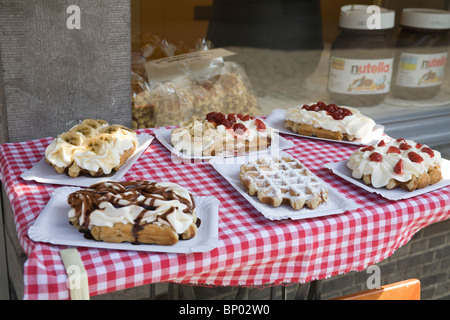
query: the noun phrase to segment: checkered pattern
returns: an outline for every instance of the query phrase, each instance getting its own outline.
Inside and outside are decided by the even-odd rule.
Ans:
[[[322,279],[348,272],[361,270],[390,256],[419,230],[432,223],[448,218],[450,214],[450,186],[410,199],[394,202],[363,190],[336,176],[322,167],[326,162],[346,160],[357,147],[351,145],[285,136],[295,142],[295,147],[286,151],[306,165],[333,188],[360,204],[362,208],[337,215],[296,221],[288,220],[270,221],[257,212],[234,188],[207,163],[176,163],[169,152],[156,139],[126,175],[125,180],[141,179],[176,182],[201,196],[214,196],[220,200],[219,223],[219,246],[208,253],[177,254],[78,248],[89,277],[89,289],[92,296],[136,286],[159,282],[189,283],[203,285],[241,285],[248,286],[268,284],[302,283],[317,279]],[[27,182],[20,178],[20,174],[29,169],[42,158],[50,139],[43,139],[24,143],[6,144],[0,146],[0,175],[15,213],[15,221],[20,242],[28,256],[25,266],[25,299],[69,299],[67,276],[58,251],[65,247],[41,243],[35,243],[28,238],[27,232],[48,201],[53,190],[59,186]],[[140,131],[152,134],[151,128]]]

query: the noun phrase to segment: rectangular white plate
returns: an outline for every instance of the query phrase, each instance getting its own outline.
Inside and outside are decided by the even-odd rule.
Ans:
[[[325,164],[324,168],[325,167],[331,170],[334,174],[367,191],[378,194],[387,199],[392,200],[398,200],[405,199],[413,197],[450,185],[450,161],[444,159],[443,163],[441,168],[444,179],[437,183],[429,186],[425,188],[412,191],[408,191],[401,188],[396,188],[389,190],[385,188],[375,188],[371,186],[364,183],[362,179],[357,179],[352,177],[352,172],[347,166],[348,160],[338,162],[330,163]]]
[[[67,198],[69,194],[81,189],[76,187],[61,187],[54,191],[48,203],[34,223],[30,228],[28,234],[33,241],[50,243],[58,245],[64,245],[76,247],[87,247],[124,250],[155,252],[187,253],[194,252],[206,252],[215,248],[218,243],[218,215],[219,201],[214,197],[203,197],[195,196],[194,199],[197,208],[196,213],[201,222],[197,235],[193,239],[187,240],[181,240],[173,246],[151,245],[144,244],[134,245],[130,243],[109,243],[87,239],[74,227],[70,225],[68,218],[68,214],[70,207],[67,202]]]
[[[90,186],[94,184],[106,181],[119,181],[133,165],[152,142],[154,137],[145,133],[138,135],[138,146],[135,151],[135,152],[118,171],[111,175],[106,177],[98,177],[80,176],[73,178],[65,174],[58,174],[53,167],[45,162],[44,157],[29,170],[21,174],[21,177],[25,180],[30,181],[34,181],[42,183],[46,183],[62,185],[86,187]]]
[[[159,128],[154,130],[154,133],[157,139],[174,155],[180,158],[189,159],[202,159],[207,160],[217,158],[222,158],[215,156],[192,156],[184,154],[174,149],[171,143],[171,133],[173,129]],[[293,142],[282,137],[276,134],[276,140],[271,142],[271,146],[267,149],[247,153],[249,154],[270,153],[275,151],[288,149],[294,146]],[[232,156],[223,156],[226,157],[234,157]]]
[[[266,118],[265,122],[269,125],[275,129],[279,130],[280,133],[292,135],[307,138],[319,140],[329,141],[342,143],[354,145],[361,145],[372,144],[378,142],[382,138],[384,130],[384,126],[380,125],[376,125],[373,132],[372,136],[366,138],[362,140],[346,141],[327,139],[316,137],[301,135],[290,130],[284,127],[284,117],[286,110],[284,109],[276,109]]]
[[[323,203],[313,210],[306,208],[299,210],[294,210],[290,205],[284,204],[278,207],[274,207],[260,202],[257,196],[250,196],[246,191],[239,178],[240,169],[241,165],[257,158],[254,154],[244,157],[237,157],[233,159],[225,159],[211,160],[210,162],[217,172],[221,174],[228,182],[262,214],[267,218],[271,220],[291,219],[294,220],[311,218],[332,215],[341,213],[358,208],[358,206],[353,200],[348,199],[321,180],[327,186],[329,194],[327,203]],[[286,152],[281,154],[289,156]]]

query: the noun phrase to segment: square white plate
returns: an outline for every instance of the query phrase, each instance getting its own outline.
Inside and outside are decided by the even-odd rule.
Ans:
[[[207,160],[217,158],[222,158],[222,156],[192,156],[187,155],[175,150],[171,143],[171,133],[173,129],[159,128],[154,130],[154,133],[157,139],[174,155],[180,158],[189,159],[202,159]],[[270,153],[276,151],[288,149],[294,146],[293,142],[284,138],[277,134],[276,135],[276,140],[271,142],[271,146],[265,150],[261,150],[247,153],[249,154]],[[233,158],[235,156],[223,156],[224,157],[229,157]]]
[[[439,182],[435,184],[422,189],[418,189],[413,191],[408,191],[401,188],[395,188],[390,190],[385,188],[375,188],[371,186],[364,183],[362,179],[357,179],[352,177],[352,172],[347,166],[348,160],[344,160],[339,162],[328,163],[323,166],[330,169],[333,173],[351,183],[369,192],[378,194],[387,199],[392,200],[397,200],[406,199],[420,195],[450,185],[450,161],[444,159],[443,163],[441,167],[442,173],[444,179]]]
[[[278,207],[274,207],[260,202],[257,196],[250,196],[245,189],[240,180],[239,175],[241,165],[257,158],[254,154],[243,157],[237,157],[233,159],[215,159],[210,161],[211,165],[245,198],[261,213],[267,218],[271,220],[291,219],[294,220],[311,218],[332,215],[342,213],[351,210],[357,209],[358,205],[352,200],[348,199],[321,180],[328,187],[328,201],[319,205],[316,209],[312,210],[306,207],[300,210],[294,210],[290,205],[284,204]],[[281,155],[291,156],[288,153],[282,153]]]
[[[133,165],[152,142],[154,137],[145,133],[138,135],[138,146],[135,152],[118,171],[111,175],[106,177],[98,177],[80,176],[73,178],[65,174],[58,174],[53,167],[45,162],[44,157],[29,170],[21,174],[21,177],[25,180],[30,181],[34,181],[42,183],[46,183],[62,185],[86,187],[90,186],[94,184],[106,181],[119,181]]]
[[[58,245],[64,245],[76,247],[87,247],[124,250],[155,252],[170,252],[177,253],[206,252],[215,248],[218,243],[218,215],[219,201],[214,197],[203,197],[195,196],[194,200],[196,203],[196,213],[201,222],[197,235],[193,239],[187,240],[181,240],[173,246],[152,245],[144,244],[134,245],[130,243],[109,243],[93,240],[85,239],[83,234],[69,224],[68,215],[70,207],[67,202],[67,198],[69,194],[81,189],[76,187],[61,187],[54,191],[48,203],[29,230],[28,235],[33,241],[50,243]]]
[[[280,133],[292,135],[307,138],[341,143],[355,145],[363,145],[376,143],[382,139],[383,134],[384,130],[384,126],[380,125],[376,125],[374,129],[373,134],[369,137],[365,138],[361,140],[348,141],[327,139],[316,137],[301,135],[290,130],[284,127],[284,118],[286,110],[284,109],[276,109],[266,118],[265,122],[273,128],[279,130]]]

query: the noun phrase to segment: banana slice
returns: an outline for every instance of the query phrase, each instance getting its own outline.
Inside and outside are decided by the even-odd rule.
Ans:
[[[78,132],[82,134],[87,138],[89,138],[95,135],[96,134],[96,130],[92,127],[86,124],[82,123],[74,127],[69,131],[74,132]]]
[[[98,136],[98,139],[102,140],[104,142],[111,144],[111,145],[114,144],[114,139],[111,135],[106,133],[103,133]]]
[[[74,132],[67,132],[62,134],[58,137],[70,144],[76,146],[81,146],[83,142],[83,137],[81,134]]]
[[[107,125],[107,122],[104,120],[87,119],[83,121],[82,124],[85,124],[95,129],[97,129],[102,126]]]
[[[120,130],[130,131],[131,133],[131,129],[128,128],[124,126],[120,125],[108,125],[100,130],[100,133],[114,134],[114,133],[119,131]]]
[[[102,154],[104,151],[105,142],[99,138],[97,137],[87,139],[84,143],[84,145],[86,149],[93,152],[97,154]]]

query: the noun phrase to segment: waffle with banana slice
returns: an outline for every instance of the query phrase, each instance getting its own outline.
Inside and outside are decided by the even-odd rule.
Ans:
[[[87,119],[66,132],[61,134],[50,143],[45,152],[45,161],[52,166],[58,173],[67,174],[71,177],[75,178],[81,175],[88,175],[96,177],[108,175],[119,170],[134,153],[138,145],[137,135],[133,130],[121,125],[111,125],[103,120]]]

